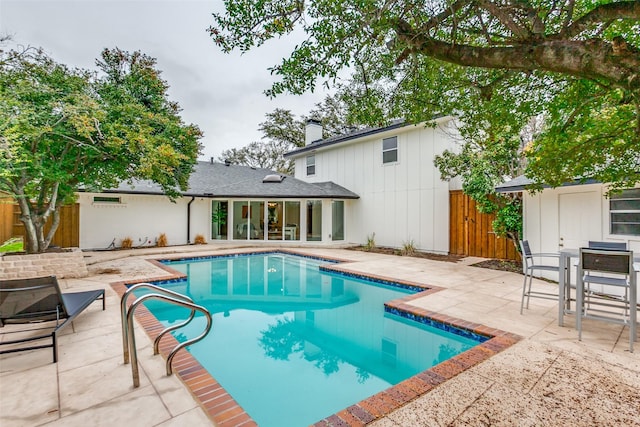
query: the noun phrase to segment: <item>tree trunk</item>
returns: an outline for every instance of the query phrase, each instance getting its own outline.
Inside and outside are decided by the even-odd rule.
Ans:
[[[20,208],[20,221],[24,224],[25,234],[25,249],[27,253],[39,253],[40,249],[37,230],[32,215],[30,204],[23,192],[16,195],[15,198]]]
[[[54,236],[60,222],[60,208],[57,204],[57,196],[58,184],[55,184],[53,189],[51,198],[47,205],[47,207],[42,213],[34,212],[34,208],[24,193],[24,188],[18,187],[14,197],[20,209],[20,221],[24,224],[25,234],[25,249],[27,253],[32,254],[45,252]],[[53,220],[49,232],[45,235],[44,231],[48,218],[53,213]]]

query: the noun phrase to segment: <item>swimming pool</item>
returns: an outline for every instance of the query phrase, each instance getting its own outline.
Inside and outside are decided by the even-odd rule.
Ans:
[[[405,289],[386,282],[374,282],[322,270],[320,266],[328,261],[274,253],[166,262],[170,267],[188,275],[188,279],[165,284],[167,288],[189,295],[213,313],[214,328],[205,340],[192,346],[189,351],[238,402],[260,426],[308,425],[429,368],[478,344],[478,340],[446,332],[384,311],[384,302],[412,294],[416,289]],[[187,317],[185,310],[157,303],[147,305],[154,315],[166,326]],[[179,341],[199,333],[202,328],[197,319],[186,329],[182,329],[176,337]]]

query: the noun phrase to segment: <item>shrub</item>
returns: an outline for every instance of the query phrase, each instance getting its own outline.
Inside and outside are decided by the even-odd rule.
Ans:
[[[133,242],[132,238],[128,237],[124,237],[126,238],[123,238],[121,244],[121,248],[126,249],[131,249],[133,246]]]
[[[205,238],[202,234],[198,234],[195,236],[194,243],[198,245],[202,245],[206,244],[206,242]]]
[[[403,242],[402,244],[401,255],[406,256],[411,256],[415,255],[416,252],[416,248],[413,240],[412,239],[407,242]]]
[[[165,233],[161,233],[158,238],[157,241],[157,246],[160,247],[164,247],[168,246],[167,238]]]
[[[365,245],[365,249],[369,251],[370,250],[374,249],[376,247],[375,238],[375,232],[371,233],[373,234],[367,236],[367,241]]]

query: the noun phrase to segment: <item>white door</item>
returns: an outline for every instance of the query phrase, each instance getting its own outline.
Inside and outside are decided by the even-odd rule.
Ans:
[[[587,192],[565,193],[559,195],[559,248],[577,248],[587,246],[589,240],[602,240],[601,226],[602,222],[601,214],[601,195],[599,191],[591,191]]]

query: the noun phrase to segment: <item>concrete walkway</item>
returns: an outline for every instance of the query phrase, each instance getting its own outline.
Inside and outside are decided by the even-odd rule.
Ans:
[[[522,275],[467,266],[469,259],[453,263],[336,249],[295,249],[310,254],[351,260],[346,269],[438,286],[445,290],[411,301],[417,306],[520,335],[523,339],[503,352],[469,369],[385,417],[370,424],[376,427],[449,425],[588,426],[640,426],[640,341],[633,354],[628,351],[628,328],[600,322],[585,321],[582,342],[578,342],[574,316],[565,316],[565,327],[557,326],[557,302],[532,299],[530,309],[519,315]],[[52,364],[49,349],[0,356],[0,426],[154,426],[213,425],[178,377],[165,375],[164,360],[152,354],[150,341],[141,329],[136,331],[141,367],[141,387],[133,389],[130,365],[123,365],[118,297],[108,284],[116,281],[154,278],[167,274],[145,259],[162,258],[185,252],[195,255],[218,254],[251,249],[209,245],[126,251],[85,253],[90,276],[82,279],[61,279],[64,290],[105,288],[107,292],[107,309],[104,313],[96,303],[78,318],[59,340],[59,363]],[[538,282],[539,286],[553,288],[553,284]]]

